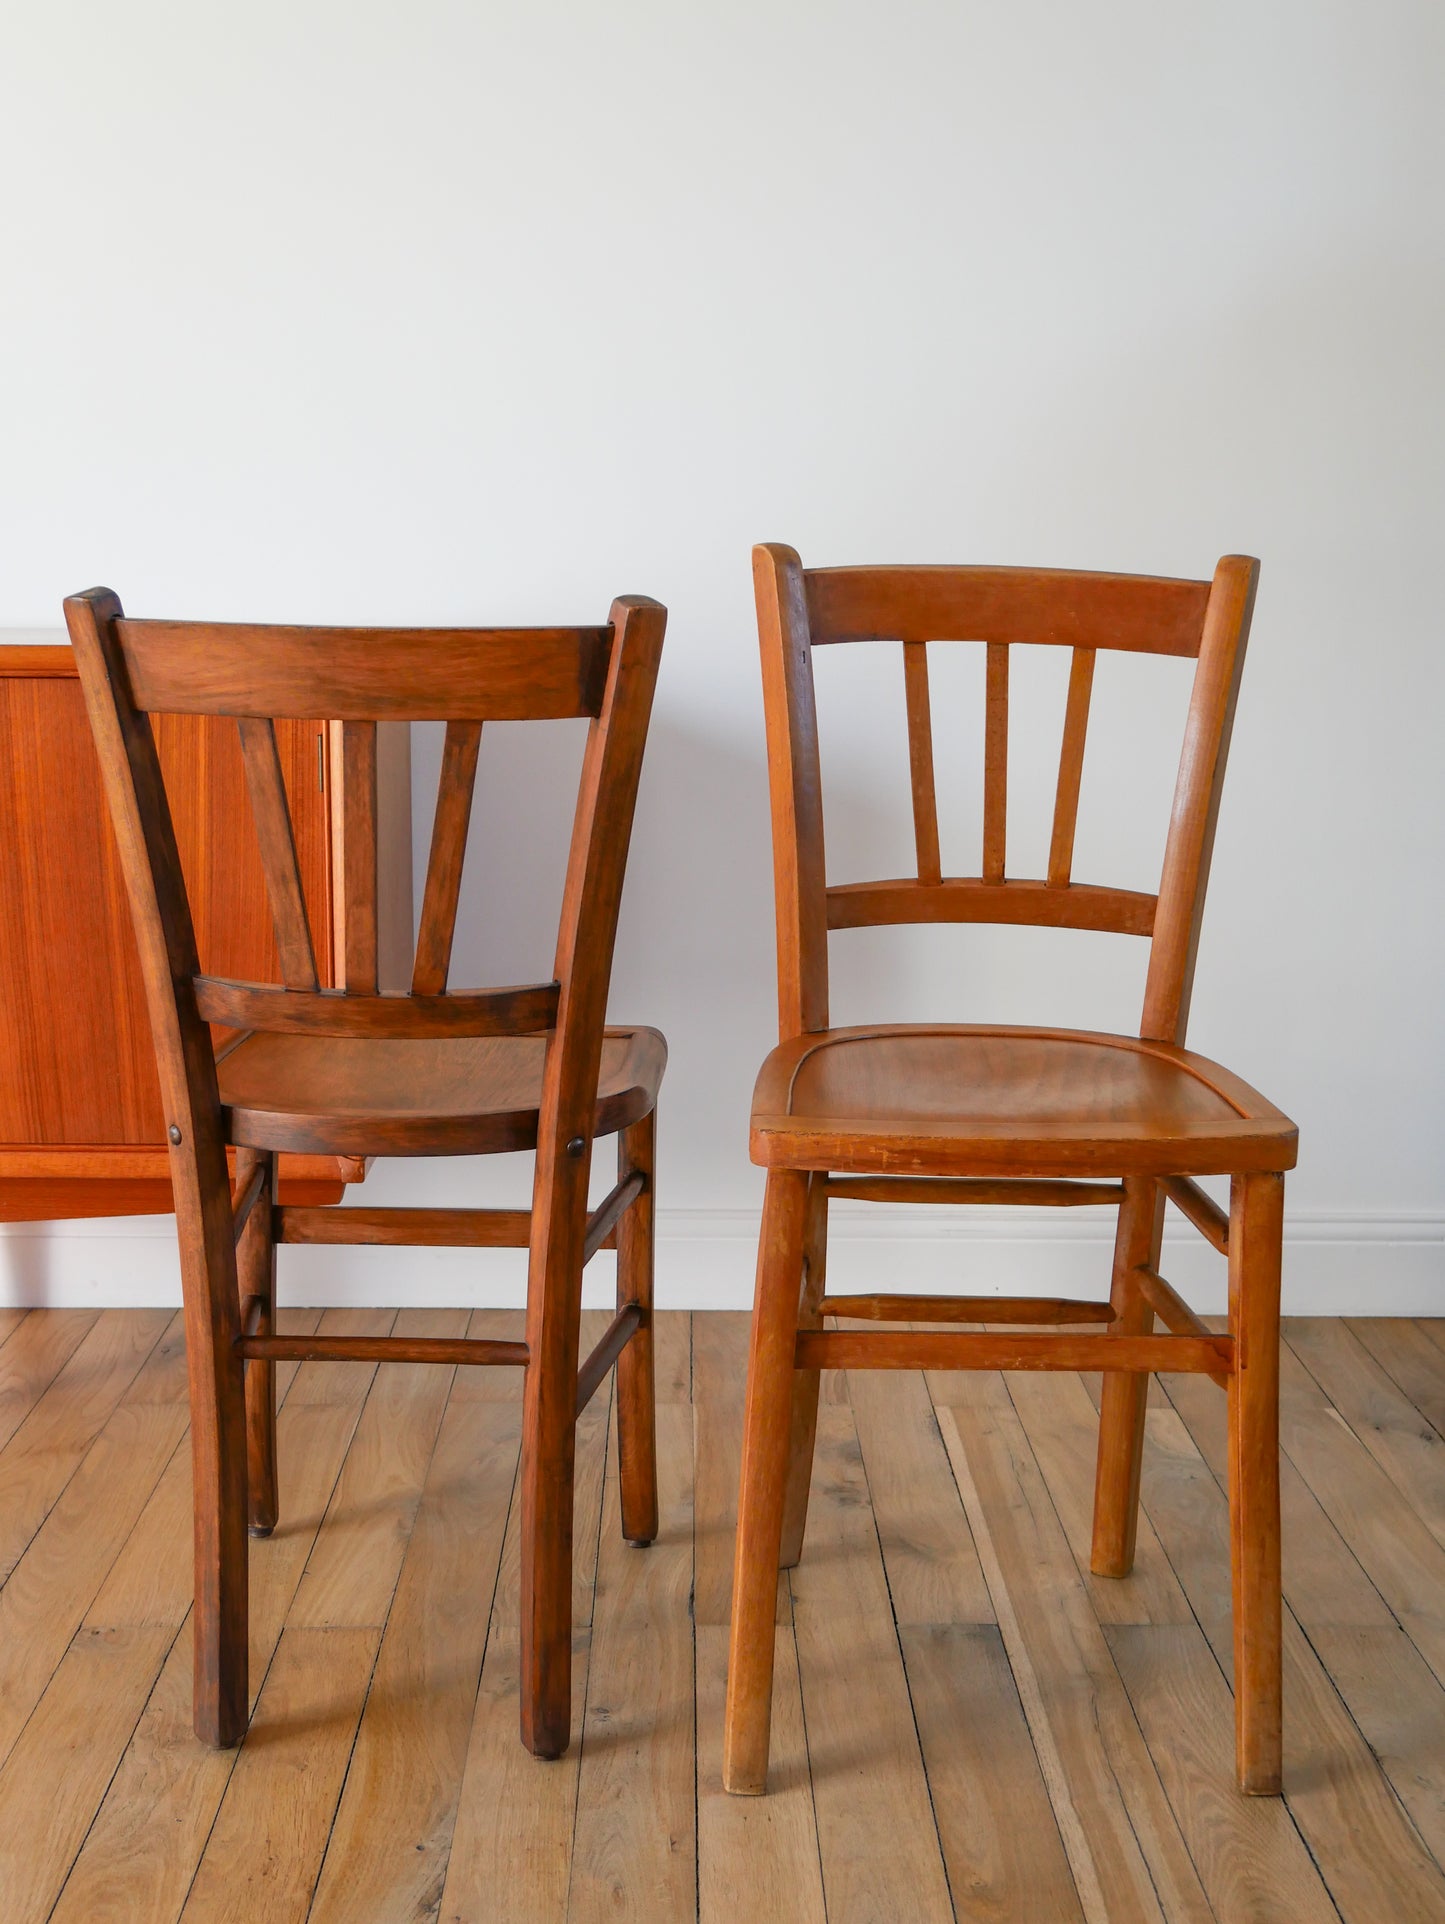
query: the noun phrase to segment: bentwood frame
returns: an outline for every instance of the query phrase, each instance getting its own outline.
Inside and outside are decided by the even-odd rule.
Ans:
[[[871,566],[806,571],[793,549],[769,544],[754,551],[772,795],[780,1041],[760,1072],[753,1104],[751,1155],[768,1170],[749,1368],[725,1734],[724,1781],[732,1792],[761,1793],[766,1781],[777,1571],[802,1555],[821,1367],[1104,1371],[1091,1562],[1095,1573],[1123,1577],[1133,1565],[1148,1373],[1202,1371],[1228,1396],[1238,1784],[1249,1793],[1279,1790],[1281,1753],[1278,1432],[1278,1331],[1283,1174],[1297,1159],[1294,1124],[1235,1076],[1183,1048],[1220,797],[1259,569],[1250,558],[1226,556],[1209,582],[1024,569]],[[1147,937],[1151,951],[1138,1038],[986,1026],[829,1028],[827,938],[832,930],[902,922],[996,922],[1125,932]],[[838,1200],[1118,1207],[1118,1227],[1109,1300],[825,1294],[828,1202]],[[1094,668],[1100,648],[1192,658],[1196,666],[1158,895],[1074,881],[1073,850]],[[902,644],[916,851],[914,877],[827,885],[812,649],[869,639]],[[1047,875],[1023,880],[1006,874],[1009,649],[1039,643],[1070,649],[1070,672]],[[945,877],[939,854],[927,646],[957,640],[986,645],[982,862],[978,876]],[[1229,1260],[1229,1333],[1213,1333],[1158,1272],[1166,1198]],[[946,1325],[875,1333],[824,1327],[835,1319]],[[1196,1183],[1207,1174],[1232,1178],[1228,1215]],[[945,1327],[959,1322],[1024,1326],[982,1333]]]
[[[388,1360],[523,1368],[521,1719],[523,1741],[539,1756],[558,1756],[569,1744],[574,1430],[577,1415],[615,1363],[624,1536],[643,1545],[657,1533],[652,1351],[653,1114],[666,1048],[656,1031],[603,1029],[625,861],[666,617],[660,605],[640,596],[618,599],[605,626],[522,630],[314,629],[128,620],[112,592],[94,589],[65,603],[132,905],[168,1127],[184,1292],[194,1463],[196,1733],[213,1746],[238,1743],[247,1723],[247,1530],[265,1536],[277,1522],[274,1366],[279,1359]],[[483,722],[582,717],[589,723],[551,980],[521,987],[453,992],[448,973]],[[525,1340],[294,1337],[275,1333],[275,1248],[283,1241],[529,1247]],[[235,983],[202,973],[150,713],[234,716],[268,883],[283,982]],[[320,1147],[341,1154],[457,1154],[535,1148],[531,1211],[280,1207],[275,1195],[277,1152]],[[410,991],[381,991],[377,982],[376,723],[424,719],[447,723],[438,802]],[[328,718],[340,725],[347,832],[345,982],[327,989],[318,974],[273,726],[276,717]],[[618,1314],[592,1355],[578,1366],[582,1266],[604,1245],[618,1248]],[[619,1183],[589,1215],[588,1183],[594,1137],[619,1134]]]

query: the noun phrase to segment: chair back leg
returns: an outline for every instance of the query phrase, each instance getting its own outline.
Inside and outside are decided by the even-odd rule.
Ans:
[[[1268,1796],[1280,1792],[1282,1756],[1282,1631],[1279,1439],[1279,1330],[1284,1179],[1281,1175],[1255,1174],[1233,1179],[1228,1247],[1230,1328],[1235,1340],[1235,1368],[1227,1385],[1237,1776],[1240,1791]]]
[[[1090,1569],[1099,1576],[1128,1576],[1134,1562],[1149,1375],[1140,1372],[1106,1371],[1103,1375]],[[1111,1293],[1116,1320],[1110,1327],[1123,1336],[1147,1335],[1153,1330],[1154,1314],[1141,1293],[1134,1272],[1140,1264],[1158,1267],[1164,1198],[1155,1181],[1131,1177],[1124,1182],[1125,1196],[1119,1210]]]
[[[767,1177],[748,1365],[724,1737],[723,1781],[733,1794],[761,1794],[765,1788],[769,1745],[779,1559],[790,1464],[796,1341],[808,1201],[808,1175],[775,1169]]]
[[[658,1531],[653,1313],[654,1245],[655,1110],[618,1136],[618,1180],[636,1171],[646,1178],[646,1186],[619,1220],[616,1232],[618,1310],[636,1304],[642,1311],[642,1322],[617,1358],[615,1384],[622,1532],[626,1542],[640,1548],[653,1542]]]
[[[807,1518],[817,1424],[821,1371],[807,1368],[795,1372],[792,1410],[789,1471],[780,1554],[781,1567],[794,1568],[801,1558]],[[827,1229],[827,1174],[815,1171],[810,1177],[804,1241],[803,1274],[798,1328],[816,1329],[822,1326],[820,1308],[825,1289]]]
[[[252,1334],[269,1336],[275,1331],[276,1257],[272,1214],[275,1198],[276,1154],[242,1147],[236,1153],[236,1193],[243,1196],[257,1166],[262,1169],[261,1189],[246,1220],[236,1252],[239,1302],[244,1327],[250,1303],[259,1305]],[[270,1536],[278,1520],[275,1373],[273,1361],[254,1358],[245,1365],[246,1447],[249,1532],[258,1539]]]

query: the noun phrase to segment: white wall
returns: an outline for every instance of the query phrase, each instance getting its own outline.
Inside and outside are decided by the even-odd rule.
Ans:
[[[1260,554],[1264,574],[1219,841],[1191,1039],[1254,1081],[1301,1123],[1287,1284],[1294,1307],[1442,1307],[1444,676],[1437,581],[1442,519],[1442,62],[1445,16],[1434,0],[1250,0],[1250,4],[675,4],[51,4],[8,11],[0,53],[1,623],[50,623],[66,590],[105,580],[137,611],[328,620],[594,620],[617,590],[653,592],[672,616],[617,959],[614,1015],[657,1022],[673,1043],[663,1120],[664,1290],[670,1301],[743,1299],[759,1183],[745,1156],[748,1091],[773,1023],[770,868],[748,544],[788,539],[811,561],[980,559],[1202,574],[1229,548]],[[1143,947],[1120,938],[959,929],[835,937],[836,1014],[1136,1021]],[[1150,886],[1183,691],[1175,663],[1101,674],[1076,873]],[[898,664],[829,659],[822,694],[836,878],[908,859]],[[857,1274],[969,1274],[977,1287],[1099,1260],[1101,1225],[932,1223],[876,1241],[872,1222],[839,1228]],[[10,1233],[10,1292],[136,1294],[173,1287],[163,1224]],[[540,756],[495,733],[476,825],[515,843],[477,866],[468,886],[554,873],[566,809],[518,807],[504,777],[571,778],[563,727]],[[942,667],[934,707],[955,863],[977,845],[978,673],[960,652]],[[1013,862],[1037,863],[1062,683],[1020,667],[1020,732],[1038,708],[1037,805],[1017,794]],[[477,971],[547,953],[546,916],[482,903],[468,906],[466,954]],[[518,1194],[520,1172],[390,1165],[367,1184],[380,1197]],[[395,1260],[295,1251],[291,1291],[399,1291]],[[472,1290],[476,1258],[405,1257],[410,1288]],[[1215,1258],[1176,1265],[1201,1302],[1217,1301]],[[421,801],[435,752],[416,752]]]

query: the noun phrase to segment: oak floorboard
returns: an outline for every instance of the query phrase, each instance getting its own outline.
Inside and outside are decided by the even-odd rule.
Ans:
[[[1380,1924],[1381,1919],[1445,1916],[1445,1881],[1293,1612],[1287,1573],[1284,1630],[1284,1800],[1346,1924]],[[1227,1503],[1223,1489],[1194,1447],[1176,1411],[1156,1411],[1147,1417],[1143,1501],[1224,1676],[1232,1679],[1232,1631]]]
[[[1288,1357],[1282,1369],[1282,1446],[1369,1578],[1441,1682],[1445,1684],[1445,1547],[1379,1460],[1299,1363]]]
[[[386,1363],[379,1364],[328,1510],[288,1617],[288,1628],[381,1628],[386,1621],[402,1557],[406,1551],[455,1369],[428,1363]],[[397,1336],[447,1337],[465,1334],[468,1311],[431,1309],[398,1313],[391,1333]],[[343,1370],[348,1364],[319,1366]]]
[[[26,1416],[0,1455],[0,1582],[5,1582],[162,1335],[170,1319],[166,1311],[103,1311]]]
[[[581,1729],[588,1677],[592,1591],[598,1559],[604,1465],[608,1454],[611,1382],[604,1384],[577,1424],[576,1469],[579,1498],[574,1525],[574,1598],[586,1592],[586,1619],[574,1624],[572,1672],[572,1744],[562,1758],[547,1763],[528,1754],[519,1742],[520,1506],[514,1483],[439,1914],[441,1924],[553,1924],[565,1917],[576,1815]]]
[[[54,1912],[55,1924],[86,1924],[109,1916],[171,1924],[181,1909],[238,1754],[212,1750],[196,1741],[191,1728],[191,1640],[188,1628],[173,1633],[188,1617],[190,1594],[189,1523],[178,1546],[172,1541],[163,1563],[172,1572],[170,1593],[157,1598],[143,1577],[149,1547],[143,1539],[133,1560],[129,1545],[92,1610],[87,1629],[136,1610],[175,1620],[169,1652],[152,1687],[139,1672],[131,1734],[106,1789]],[[361,1410],[365,1380],[351,1374],[352,1365],[300,1365],[278,1416],[278,1457],[282,1480],[281,1520],[271,1538],[252,1542],[250,1556],[250,1688],[255,1703]],[[361,1393],[352,1403],[305,1399],[315,1373],[342,1370]],[[357,1333],[358,1312],[328,1311],[319,1324],[329,1333]],[[365,1312],[363,1317],[389,1325],[392,1313]],[[69,1652],[52,1689],[66,1679]],[[163,1478],[155,1501],[167,1495]]]
[[[903,1625],[900,1630],[907,1675],[956,1917],[968,1924],[1004,1924],[1004,1920],[1049,1920],[1049,1924],[1081,1924],[1084,1915],[1000,1633],[994,1624]]]
[[[6,1924],[40,1924],[51,1916],[57,1896],[106,1789],[116,1760],[131,1735],[139,1710],[165,1660],[176,1633],[163,1626],[143,1625],[129,1628],[82,1632],[67,1653],[63,1671],[45,1692],[0,1773],[0,1887]],[[69,1911],[88,1920],[147,1916],[100,1897],[100,1907]]]
[[[433,1915],[442,1893],[520,1441],[519,1410],[510,1403],[450,1404],[442,1422],[401,1570],[310,1916],[312,1924],[373,1924],[377,1918],[423,1918]]]
[[[1139,1518],[1134,1568],[1126,1578],[1096,1577],[1089,1568],[1098,1431],[1098,1415],[1078,1375],[1012,1371],[1004,1380],[1046,1484],[1096,1615],[1102,1624],[1175,1624],[1191,1622],[1191,1612],[1147,1515]],[[1220,1396],[1216,1386],[1202,1378],[1211,1393]]]
[[[910,1371],[853,1371],[848,1374],[849,1393],[885,1566],[893,1616],[899,1625],[992,1624],[995,1612],[922,1374]]]
[[[1346,1319],[1344,1325],[1380,1367],[1384,1369],[1415,1408],[1439,1432],[1445,1436],[1445,1357],[1438,1343],[1418,1321],[1402,1317]]]
[[[375,1659],[380,1633],[374,1628],[288,1627],[283,1633],[181,1914],[184,1924],[305,1924]]]
[[[1283,1324],[1287,1345],[1438,1541],[1445,1546],[1445,1439],[1341,1320],[1335,1319],[1289,1318]]]
[[[0,1888],[6,1889],[18,1917],[48,1917],[188,1611],[191,1583],[189,1450],[177,1446],[55,1671],[0,1777],[0,1839],[25,1837],[30,1847],[8,1860],[0,1843]],[[145,1369],[102,1435],[97,1451],[124,1418],[165,1416],[166,1405],[132,1405],[131,1399],[147,1374]],[[67,1504],[90,1467],[89,1458],[40,1533],[37,1544]],[[315,1324],[316,1313],[307,1311],[300,1320]],[[184,1426],[186,1411],[170,1411]]]
[[[514,1366],[468,1366],[459,1369],[452,1391],[452,1401],[495,1400],[522,1402],[524,1370]],[[501,1341],[522,1341],[525,1337],[525,1310],[516,1309],[479,1309],[472,1312],[465,1331],[468,1338]]]
[[[103,1579],[118,1556],[185,1433],[188,1421],[183,1407],[153,1404],[117,1408],[0,1590],[0,1765],[4,1762],[81,1623]],[[5,1774],[0,1768],[0,1823],[8,1799]]]
[[[792,1924],[825,1924],[826,1915],[795,1640],[790,1625],[779,1628],[775,1670],[768,1790],[766,1798],[729,1796],[722,1788],[721,1767],[728,1636],[725,1627],[701,1624],[696,1628],[698,1875],[698,1916],[701,1924],[741,1924],[741,1920],[785,1918]]]
[[[1219,1924],[1336,1924],[1336,1909],[1282,1799],[1241,1797],[1233,1786],[1233,1710],[1230,1689],[1197,1623],[1110,1625],[1105,1635]]]
[[[691,1313],[684,1311],[654,1311],[654,1370],[656,1399],[658,1403],[689,1403],[692,1399]]]
[[[1213,1915],[1182,1836],[1017,1414],[1010,1407],[941,1410],[940,1425],[968,1513],[1088,1924],[1188,1919],[1207,1924]]]
[[[693,1569],[692,1420],[687,1406],[674,1403],[657,1407],[659,1528],[656,1540],[644,1549],[623,1542],[616,1452],[609,1453],[599,1544],[567,1916],[570,1924],[596,1924],[622,1914],[662,1919],[697,1915],[694,1658],[689,1610]]]
[[[809,1527],[801,1561],[789,1577],[825,1898],[830,1921],[907,1917],[916,1924],[952,1918],[949,1891],[858,1441],[850,1405],[820,1404]]]
[[[31,1311],[0,1350],[0,1451],[5,1446],[97,1321],[99,1312],[72,1310]]]
[[[728,1626],[730,1612],[749,1326],[749,1315],[741,1312],[717,1312],[693,1316],[692,1368],[695,1460],[694,1619],[699,1626]],[[779,1621],[791,1621],[790,1598],[785,1578],[779,1585]]]
[[[1316,1654],[1437,1862],[1445,1864],[1445,1750],[1439,1735],[1445,1728],[1445,1689],[1288,1454],[1281,1461],[1285,1597]],[[1197,1449],[1221,1489],[1227,1472],[1227,1441],[1216,1400],[1200,1395],[1201,1378],[1166,1378],[1169,1395],[1188,1433],[1189,1448],[1175,1446],[1182,1478],[1199,1473],[1187,1458]],[[1344,1442],[1346,1462],[1338,1474],[1323,1479],[1327,1498],[1338,1513],[1361,1507],[1348,1499],[1353,1470],[1363,1465],[1368,1479],[1383,1475],[1336,1418],[1327,1419],[1325,1440]],[[1152,1435],[1153,1477],[1159,1475],[1175,1432],[1162,1426]],[[1408,1523],[1428,1561],[1437,1553],[1432,1538],[1411,1517]],[[1415,1594],[1428,1605],[1430,1594],[1427,1570]],[[1221,1614],[1228,1610],[1228,1595],[1216,1597],[1213,1608]],[[1203,1507],[1217,1511],[1217,1500],[1206,1493]],[[1439,1631],[1438,1619],[1426,1618],[1424,1627]]]
[[[0,1593],[0,1715],[16,1725],[0,1774],[0,1917],[4,1924],[174,1924],[179,1916],[324,1924],[554,1924],[572,1918],[771,1920],[969,1919],[971,1924],[1126,1924],[1132,1918],[1424,1924],[1445,1914],[1445,1546],[1428,1519],[1445,1322],[1291,1325],[1282,1368],[1286,1629],[1286,1797],[1243,1801],[1233,1791],[1228,1678],[1232,1662],[1223,1397],[1203,1378],[1164,1377],[1149,1410],[1137,1576],[1113,1585],[1087,1575],[1098,1384],[1074,1375],[847,1373],[825,1383],[811,1520],[801,1566],[781,1579],[770,1796],[728,1799],[718,1776],[747,1316],[662,1314],[656,1328],[663,1539],[641,1552],[620,1542],[610,1380],[578,1425],[573,1746],[557,1764],[538,1763],[517,1742],[517,1371],[434,1370],[398,1399],[390,1365],[289,1364],[278,1370],[281,1524],[251,1550],[253,1727],[239,1752],[207,1751],[190,1734],[190,1483],[183,1332],[171,1312],[33,1312],[0,1324],[0,1481],[33,1520]],[[307,1571],[315,1604],[328,1563],[385,1592],[363,1606],[376,1622],[311,1626],[298,1621]],[[1099,1833],[1120,1818],[1135,1841],[1141,1883],[1122,1877]],[[328,1311],[320,1326],[339,1333],[384,1333],[393,1311]],[[396,1442],[410,1484],[379,1467],[378,1432],[391,1420],[416,1430]],[[472,1334],[514,1334],[519,1312],[458,1314]],[[357,1562],[326,1535],[374,1530]],[[318,1313],[284,1310],[282,1326],[315,1328]],[[611,1314],[587,1312],[584,1347]]]

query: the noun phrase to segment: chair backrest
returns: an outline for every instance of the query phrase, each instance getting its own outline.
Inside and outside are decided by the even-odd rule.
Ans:
[[[783,1039],[828,1027],[827,934],[832,929],[910,922],[997,922],[1121,931],[1152,938],[1140,1036],[1183,1042],[1222,783],[1258,573],[1255,560],[1232,555],[1219,561],[1212,582],[1021,568],[889,566],[805,570],[795,550],[771,543],[753,550],[768,737],[776,893],[780,1031]],[[1177,656],[1197,660],[1159,892],[1153,895],[1072,880],[1074,837],[1095,661],[1099,648]],[[812,652],[816,645],[885,639],[902,645],[916,852],[916,877],[827,887]],[[1051,645],[1072,650],[1047,876],[1030,880],[1006,876],[1009,651],[1014,644]],[[976,640],[986,647],[983,843],[979,875],[944,878],[940,863],[927,662],[928,643]]]
[[[662,606],[641,596],[619,599],[606,626],[523,630],[311,628],[130,620],[108,590],[92,590],[65,603],[131,900],[165,1100],[174,1130],[188,1110],[192,1136],[215,1136],[219,1102],[208,1022],[236,1029],[348,1037],[414,1038],[551,1034],[540,1134],[590,1139],[620,892],[666,616]],[[589,719],[551,982],[454,992],[447,983],[483,722],[561,718]],[[228,716],[236,720],[281,962],[281,984],[236,982],[203,975],[150,717],[154,712]],[[379,991],[376,839],[377,723],[416,719],[446,721],[439,791],[410,991]],[[340,988],[321,987],[273,724],[285,718],[329,719],[341,736],[345,979]]]

